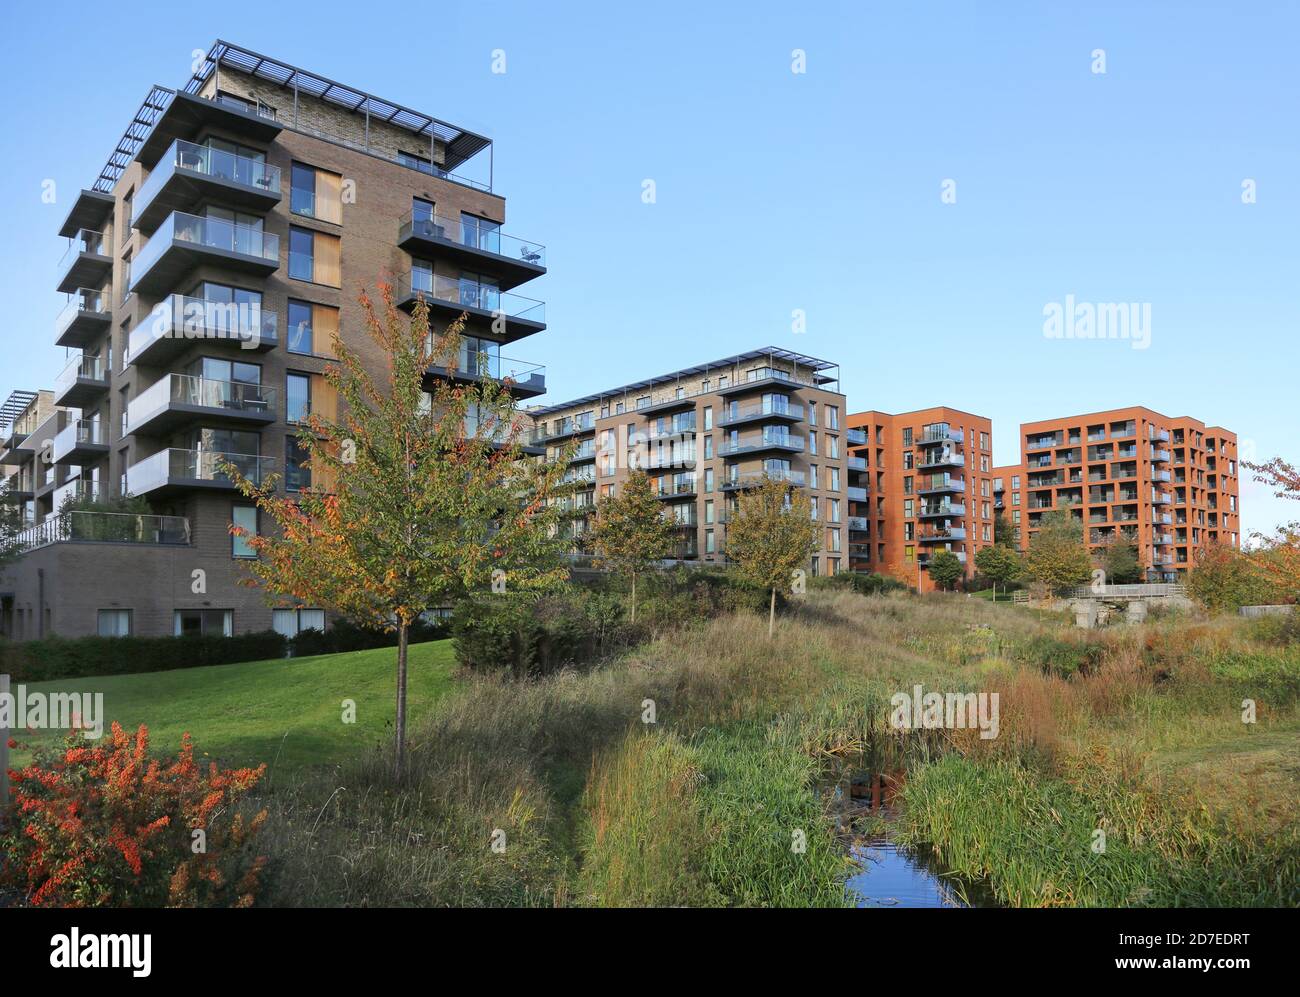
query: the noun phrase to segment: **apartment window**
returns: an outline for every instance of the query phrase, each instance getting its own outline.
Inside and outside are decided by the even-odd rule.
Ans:
[[[174,611],[174,636],[211,635],[233,636],[233,610],[207,609],[189,609]]]
[[[331,345],[339,327],[339,310],[331,306],[289,299],[287,306],[287,348],[289,352],[306,355],[331,356],[332,351]]]
[[[841,551],[841,530],[837,529],[828,530],[829,544],[829,551],[837,553]],[[829,563],[833,564],[836,562],[832,561]]]
[[[909,521],[904,523],[904,539],[907,541],[911,541],[915,539],[915,526],[914,522]]]
[[[309,457],[308,452],[295,437],[286,437],[285,487],[287,491],[300,491],[311,486],[311,478],[310,469],[304,465]]]
[[[704,438],[704,459],[712,459],[714,455],[713,450],[713,438],[711,435]]]
[[[121,292],[120,301],[125,302],[130,295],[132,253],[127,253],[122,257],[121,264]]]
[[[908,450],[903,453],[903,469],[910,470],[914,468],[914,451]]]
[[[839,455],[838,444],[838,437],[827,435],[826,452],[827,457],[831,459],[838,459]]]
[[[705,532],[705,552],[711,554],[716,552],[715,531],[708,528]]]
[[[817,434],[814,432],[809,432],[808,436],[809,450],[809,454],[812,456],[817,456]]]
[[[291,226],[289,245],[289,274],[292,278],[337,288],[341,286],[340,261],[340,240],[338,236]]]
[[[990,518],[990,503],[986,501],[981,503],[982,518],[986,519]]]
[[[910,498],[904,500],[903,505],[905,518],[912,518],[914,515],[914,500]]]
[[[829,499],[829,514],[828,521],[835,523],[840,522],[840,500],[836,499]]]
[[[825,425],[827,429],[834,430],[839,430],[838,406],[825,405],[826,417]]]
[[[903,477],[903,491],[905,495],[909,495],[913,494],[913,477],[909,475]]]
[[[292,213],[335,224],[341,224],[341,197],[342,179],[341,175],[296,162],[291,167],[291,188],[290,209]]]
[[[905,546],[904,554],[906,562],[911,563],[915,561],[915,550],[914,546]]]
[[[325,631],[325,612],[321,609],[299,608],[295,609],[273,609],[272,630],[288,638],[292,638],[307,630]]]
[[[713,410],[712,406],[705,406],[703,410],[703,428],[706,432],[713,428]]]
[[[636,401],[636,409],[641,409],[647,407],[651,404],[651,396],[641,396]]]
[[[681,399],[685,398],[685,387],[677,387],[675,393],[675,399]]]
[[[290,422],[305,422],[309,415],[311,410],[311,378],[309,374],[290,372],[286,376],[286,419]]]
[[[706,524],[712,524],[714,521],[714,501],[710,499],[705,501],[704,505],[705,521]]]
[[[912,427],[904,427],[902,433],[902,443],[904,447],[911,447],[913,444],[913,431]]]
[[[275,108],[258,100],[253,100],[224,91],[218,91],[216,102],[250,113],[255,113],[260,116],[274,120],[277,113]]]
[[[818,465],[814,464],[810,464],[809,469],[809,487],[815,489],[818,487]]]
[[[397,162],[401,165],[432,175],[436,172],[430,159],[420,155],[399,150],[397,154]]]
[[[622,414],[626,412],[625,402],[620,401],[616,403],[615,410],[615,414]]]
[[[817,426],[817,408],[815,403],[809,401],[807,407],[809,426]]]
[[[232,508],[232,525],[246,532],[244,536],[231,534],[232,547],[231,556],[235,558],[244,559],[253,558],[257,556],[250,543],[251,538],[258,536],[258,511],[255,505],[235,504]]]
[[[990,437],[988,433],[982,432],[980,434],[980,449],[986,451],[991,449],[990,442]]]
[[[132,611],[128,609],[99,609],[97,613],[97,635],[103,637],[123,637],[130,636],[132,632]]]
[[[705,469],[704,479],[705,483],[704,492],[709,493],[714,490],[714,469],[710,467]]]
[[[816,521],[819,517],[819,501],[817,496],[810,496],[810,519]]]

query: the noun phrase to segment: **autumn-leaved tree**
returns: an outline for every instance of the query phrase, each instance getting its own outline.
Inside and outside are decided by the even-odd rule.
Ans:
[[[952,550],[940,549],[931,555],[927,568],[932,581],[942,590],[951,589],[964,572],[963,564]]]
[[[741,495],[727,531],[726,552],[745,578],[770,591],[769,639],[774,631],[775,605],[778,592],[790,592],[796,571],[803,568],[818,548],[819,524],[811,518],[811,505],[806,493],[778,479],[765,478],[760,485]]]
[[[1005,587],[1023,571],[1021,556],[1013,546],[996,543],[982,547],[975,553],[975,565],[980,574],[989,579],[993,584],[993,594],[996,602],[998,585]]]
[[[337,412],[313,411],[299,435],[312,483],[297,493],[276,493],[277,475],[263,482],[250,481],[229,465],[225,468],[242,493],[254,500],[275,528],[246,540],[258,556],[249,563],[253,584],[261,583],[273,604],[287,599],[336,611],[365,626],[397,632],[396,773],[401,776],[405,747],[408,631],[420,613],[497,584],[514,590],[551,587],[567,577],[557,538],[558,507],[549,503],[567,462],[547,464],[522,458],[524,421],[515,406],[508,379],[428,377],[429,368],[458,370],[463,316],[437,335],[431,335],[427,307],[421,300],[409,318],[396,310],[390,285],[381,284],[378,304],[364,291],[360,296],[366,331],[387,370],[369,371],[360,352],[335,335],[333,345],[336,358],[324,375],[342,402]]]
[[[1198,551],[1187,578],[1187,586],[1190,597],[1207,610],[1214,612],[1232,612],[1245,605],[1266,604],[1277,601],[1279,597],[1277,587],[1262,569],[1260,563],[1264,550],[1247,553],[1224,543],[1206,544]]]
[[[1252,557],[1252,562],[1282,597],[1293,602],[1300,600],[1300,522],[1293,521],[1279,526],[1272,535],[1255,534],[1259,549]],[[1255,480],[1272,488],[1276,496],[1291,501],[1300,501],[1300,470],[1279,457],[1261,464],[1243,462],[1245,467],[1254,472]]]
[[[592,543],[599,564],[630,576],[631,588],[631,620],[635,623],[637,577],[654,562],[670,556],[673,539],[673,526],[663,515],[663,504],[657,497],[650,478],[644,471],[637,470],[632,472],[615,495],[602,500],[597,507]]]
[[[1089,581],[1092,569],[1089,554],[1084,542],[1083,522],[1064,509],[1043,513],[1037,532],[1030,541],[1025,561],[1028,574],[1057,595]]]

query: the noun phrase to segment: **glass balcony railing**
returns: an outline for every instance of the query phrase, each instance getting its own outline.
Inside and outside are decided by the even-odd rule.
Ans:
[[[106,429],[102,422],[95,420],[81,419],[68,424],[54,437],[53,451],[56,457],[69,452],[79,445],[106,445],[108,441]]]
[[[243,348],[254,349],[264,345],[274,345],[278,340],[278,314],[257,304],[210,301],[192,296],[172,294],[160,301],[152,310],[128,335],[127,360],[134,361],[155,342],[162,339],[238,341]]]
[[[132,219],[134,224],[170,177],[178,172],[228,181],[248,188],[278,195],[281,185],[281,172],[279,168],[256,159],[179,139],[170,146],[133,198],[134,209]]]
[[[452,219],[434,212],[413,213],[402,218],[399,230],[399,243],[413,237],[448,242],[541,267],[545,266],[545,248],[542,244],[506,234],[499,227],[476,220]]]
[[[189,522],[185,517],[86,511],[69,511],[47,517],[44,521],[21,531],[16,538],[20,549],[30,549],[62,542],[83,542],[173,544],[184,545],[190,542]]]
[[[946,442],[960,443],[964,441],[964,434],[963,430],[945,425],[937,425],[926,428],[920,435],[919,442],[923,444]]]
[[[231,483],[223,469],[226,464],[232,465],[247,479],[258,485],[272,471],[274,463],[271,458],[254,455],[229,453],[214,451],[177,449],[173,448],[160,451],[132,465],[125,474],[125,490],[128,495],[143,495],[174,482],[203,481]]]
[[[795,486],[804,486],[806,479],[804,472],[779,468],[768,468],[768,469],[744,471],[730,475],[723,486],[729,488],[744,488],[759,485],[766,478],[779,481],[783,481]]]
[[[540,444],[555,439],[594,429],[595,425],[595,417],[587,414],[582,416],[562,419],[553,421],[550,425],[539,426],[532,430],[529,436],[529,443]]]
[[[261,414],[273,413],[277,396],[275,389],[256,383],[225,381],[190,375],[168,374],[128,403],[127,412],[128,431],[133,432],[150,416],[172,404],[221,409],[224,413],[241,412]]]
[[[775,400],[771,400],[751,405],[728,405],[719,418],[719,424],[723,426],[768,416],[775,416],[797,420],[802,420],[804,416],[804,406]]]
[[[83,379],[99,381],[105,380],[107,376],[103,360],[96,356],[88,356],[77,353],[55,379],[55,391],[56,397],[61,395],[79,379]]]
[[[257,227],[239,224],[224,219],[192,215],[177,211],[169,215],[132,262],[133,287],[147,274],[163,253],[177,243],[189,243],[199,247],[229,252],[279,263],[279,237]]]
[[[502,292],[493,286],[474,281],[434,274],[424,270],[412,270],[402,280],[402,293],[407,299],[422,296],[427,301],[444,303],[459,308],[470,308],[500,314],[506,317],[538,323],[545,323],[545,302],[506,292]]]
[[[86,229],[82,229],[72,236],[59,262],[58,270],[61,275],[66,273],[83,253],[87,253],[99,256],[107,256],[107,243],[102,232]]]
[[[56,338],[60,338],[77,318],[86,313],[97,315],[109,315],[108,298],[101,292],[85,288],[79,288],[69,294],[67,301],[55,321]]]
[[[778,448],[795,451],[803,451],[805,442],[803,437],[784,432],[765,431],[760,433],[739,437],[734,440],[723,441],[718,447],[719,455],[725,457],[753,452],[767,448]]]
[[[511,379],[517,384],[525,386],[536,379],[544,380],[546,369],[544,365],[534,364],[497,355],[473,351],[462,345],[457,357],[457,368],[459,372],[497,380]]]

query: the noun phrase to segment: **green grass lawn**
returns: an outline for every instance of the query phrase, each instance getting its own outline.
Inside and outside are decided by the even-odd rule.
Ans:
[[[229,764],[274,763],[279,769],[342,761],[391,736],[395,708],[396,648],[383,648],[339,654],[202,667],[141,674],[33,683],[28,688],[34,691],[103,692],[105,727],[114,719],[133,731],[141,722],[149,726],[152,751],[161,754],[174,752],[184,731],[192,735],[198,754]],[[450,639],[411,645],[408,702],[410,722],[417,722],[428,715],[431,705],[450,689],[455,662]],[[25,745],[51,742],[62,736],[55,731],[17,737]],[[344,699],[355,701],[355,724],[342,723]],[[21,764],[30,758],[30,751],[19,750],[13,759]]]

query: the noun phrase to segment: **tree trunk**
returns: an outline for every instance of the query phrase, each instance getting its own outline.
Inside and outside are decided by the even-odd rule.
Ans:
[[[396,728],[395,763],[395,775],[398,780],[402,778],[404,766],[406,719],[407,672],[408,664],[408,625],[399,619],[398,639]]]
[[[632,570],[631,575],[631,623],[635,625],[636,617],[636,572]]]
[[[769,617],[769,625],[768,636],[770,640],[773,636],[774,630],[775,608],[776,590],[774,586],[771,590]]]

